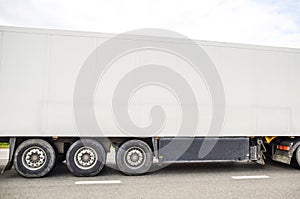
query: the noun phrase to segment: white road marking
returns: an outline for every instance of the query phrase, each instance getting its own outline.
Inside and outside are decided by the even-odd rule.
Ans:
[[[106,181],[76,181],[75,184],[78,185],[83,185],[98,184],[120,184],[121,182],[121,180],[108,180]]]
[[[257,176],[232,176],[232,178],[237,180],[248,179],[265,179],[269,178],[269,176],[263,175],[259,175]]]

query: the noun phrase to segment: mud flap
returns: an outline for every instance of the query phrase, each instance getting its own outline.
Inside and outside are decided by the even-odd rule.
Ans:
[[[1,174],[5,172],[6,171],[11,169],[13,165],[13,161],[15,148],[16,142],[16,138],[10,138],[9,141],[10,146],[9,147],[9,158],[7,163],[5,167],[2,169]]]

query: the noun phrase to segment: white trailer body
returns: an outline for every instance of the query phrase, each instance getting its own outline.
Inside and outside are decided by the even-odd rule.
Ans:
[[[132,52],[113,60],[98,82],[93,99],[93,107],[96,120],[103,134],[88,128],[79,131],[74,111],[74,91],[78,76],[89,57],[99,46],[116,35],[110,34],[41,29],[21,28],[0,26],[0,138],[10,138],[10,158],[6,169],[11,168],[13,160],[17,171],[24,177],[39,177],[48,174],[54,165],[56,155],[54,149],[60,154],[66,155],[68,169],[77,176],[92,176],[98,174],[104,166],[107,153],[112,143],[117,149],[116,162],[122,172],[132,175],[149,172],[153,156],[162,162],[191,161],[263,161],[263,153],[267,152],[274,160],[291,164],[295,156],[296,165],[300,165],[300,100],[300,49],[284,48],[202,41],[195,41],[206,53],[215,67],[223,85],[225,97],[225,115],[221,132],[208,132],[213,117],[213,110],[212,97],[206,83],[189,62],[174,54],[154,49],[146,49]],[[139,127],[146,127],[154,120],[150,116],[152,106],[160,105],[167,115],[160,131],[150,131],[145,133],[133,132],[124,132],[117,122],[112,109],[112,99],[118,83],[128,72],[138,67],[152,64],[169,67],[183,78],[190,86],[195,96],[198,111],[197,120],[198,125],[195,132],[192,127],[179,134],[182,117],[182,106],[174,94],[166,87],[157,84],[145,85],[135,90],[128,100],[128,114],[133,124]],[[180,49],[187,45],[184,40],[175,38],[138,37],[124,36],[117,39],[121,46],[124,41],[143,45],[150,42],[165,42],[170,46],[175,46]],[[207,153],[201,150],[207,139],[215,147]],[[97,54],[92,61],[95,65],[102,62],[104,54]],[[90,102],[82,100],[83,104]],[[263,148],[269,143],[269,148]]]
[[[5,27],[1,26],[0,31],[1,66],[0,77],[0,136],[75,136],[77,133],[73,110],[73,92],[79,71],[89,54],[100,44],[113,35],[106,34],[34,29]],[[300,134],[300,49],[294,49],[199,41],[199,45],[204,49],[215,65],[221,77],[225,89],[226,111],[224,125],[222,132],[211,136],[295,136]],[[128,57],[116,64],[110,72],[114,74],[103,78],[102,84],[95,95],[95,107],[97,119],[104,131],[110,136],[126,137],[114,124],[109,98],[101,99],[97,94],[106,93],[105,96],[111,96],[116,81],[134,64],[139,64],[137,60],[144,59],[143,64],[148,61],[149,54],[139,54]],[[175,101],[170,96],[163,94],[158,90],[148,88],[139,94],[147,100],[142,99],[133,101],[131,117],[138,125],[147,125],[148,121],[149,107],[153,106],[153,102],[160,101],[171,113],[166,122],[166,130],[161,132],[149,132],[149,136],[176,136],[180,117]],[[199,127],[196,133],[186,132],[185,136],[205,136],[211,119],[210,97],[202,81],[196,78],[189,66],[180,60],[174,63],[174,57],[160,55],[159,61],[168,64],[173,61],[172,67],[188,79],[190,84],[198,85],[194,88],[199,104]],[[174,45],[185,45],[175,41]],[[128,67],[123,65],[128,62]]]

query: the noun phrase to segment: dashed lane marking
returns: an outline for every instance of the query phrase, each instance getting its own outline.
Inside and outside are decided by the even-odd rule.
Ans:
[[[78,185],[84,185],[99,184],[120,184],[121,182],[121,180],[107,180],[105,181],[76,181],[75,184]]]
[[[263,175],[258,175],[256,176],[232,176],[232,178],[237,180],[250,179],[265,179],[269,178],[269,176]]]

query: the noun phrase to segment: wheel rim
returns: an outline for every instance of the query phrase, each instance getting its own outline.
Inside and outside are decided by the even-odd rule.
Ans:
[[[45,151],[40,147],[36,146],[34,146],[25,150],[25,151],[22,156],[22,162],[25,167],[30,170],[37,170],[41,168],[45,163],[47,159],[47,155]]]
[[[125,161],[124,161],[128,167],[133,168],[131,169],[136,169],[142,167],[145,162],[145,154],[144,150],[138,147],[130,147],[126,152],[124,157]]]
[[[93,148],[84,146],[84,147],[79,148],[76,152],[74,156],[74,161],[77,167],[84,170],[87,170],[93,167],[94,167],[98,160],[97,154],[95,150]]]

